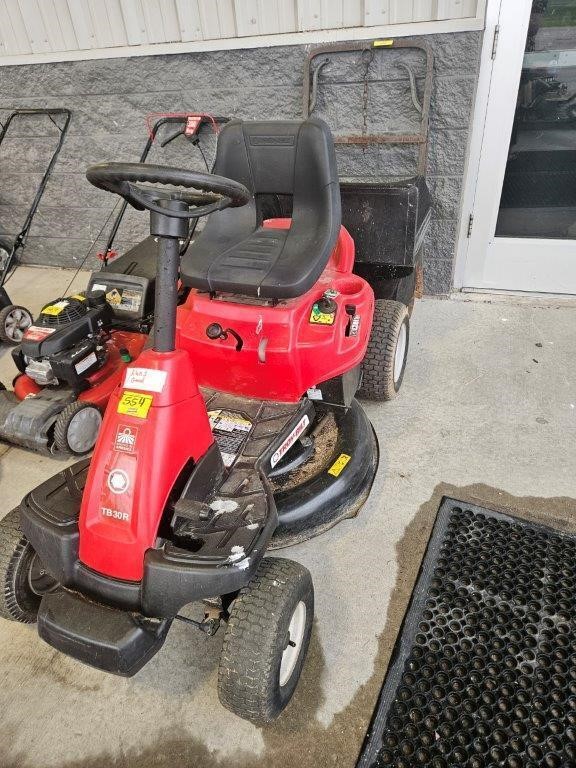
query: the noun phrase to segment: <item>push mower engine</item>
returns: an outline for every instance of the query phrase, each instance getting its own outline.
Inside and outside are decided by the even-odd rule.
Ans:
[[[79,393],[90,386],[89,377],[104,365],[108,357],[106,341],[113,325],[114,315],[103,291],[96,291],[87,296],[79,295],[58,299],[45,306],[25,335],[21,345],[12,351],[17,368],[40,387],[66,385]]]
[[[85,292],[57,299],[44,306],[39,315],[25,333],[20,345],[12,350],[12,356],[20,373],[14,381],[14,391],[0,391],[0,439],[24,447],[39,451],[81,455],[91,450],[95,442],[108,398],[120,381],[127,364],[139,355],[147,339],[153,317],[153,298],[155,259],[151,259],[153,242],[146,240],[105,269],[92,275]]]

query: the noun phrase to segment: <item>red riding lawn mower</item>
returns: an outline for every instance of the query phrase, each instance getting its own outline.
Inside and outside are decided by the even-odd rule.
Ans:
[[[38,623],[39,636],[56,649],[97,668],[125,676],[134,675],[161,647],[173,620],[185,620],[211,635],[226,621],[218,680],[220,701],[236,714],[257,723],[271,722],[288,703],[296,686],[308,648],[315,606],[310,572],[293,560],[265,557],[266,549],[283,547],[322,532],[344,518],[354,516],[368,497],[378,464],[378,448],[373,429],[354,395],[385,399],[401,378],[404,360],[394,364],[401,327],[407,331],[407,309],[374,315],[375,299],[370,283],[354,273],[354,240],[341,224],[341,200],[332,135],[324,122],[310,118],[302,122],[229,122],[219,134],[214,175],[143,164],[110,163],[91,167],[86,176],[97,187],[119,195],[137,209],[150,211],[150,231],[158,246],[153,345],[127,366],[121,385],[111,395],[92,459],[84,459],[35,488],[0,524],[0,614],[9,619]],[[271,196],[292,197],[291,218],[262,219],[262,199]],[[179,243],[187,237],[189,220],[207,216],[206,226],[181,258]],[[198,623],[180,614],[183,606],[204,600],[205,618]],[[178,277],[191,292],[178,308]]]
[[[154,288],[157,248],[153,238],[148,238],[119,257],[112,247],[128,203],[124,203],[114,220],[104,252],[100,256],[104,262],[103,269],[91,275],[86,291],[54,299],[43,307],[38,317],[20,333],[20,344],[11,351],[19,373],[13,381],[13,391],[7,391],[0,383],[0,440],[41,452],[64,455],[83,455],[93,449],[102,421],[102,414],[110,396],[120,382],[127,364],[139,355],[148,339],[154,313]],[[140,158],[142,163],[146,160],[160,129],[166,126],[171,129],[168,135],[163,135],[160,143],[163,148],[181,134],[194,144],[198,144],[201,127],[209,124],[216,132],[216,123],[224,121],[205,114],[183,114],[152,115],[158,119],[149,127],[149,137]],[[182,241],[181,250],[186,251],[193,233],[191,227]]]

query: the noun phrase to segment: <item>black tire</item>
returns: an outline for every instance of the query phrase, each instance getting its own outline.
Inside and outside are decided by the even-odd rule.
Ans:
[[[31,325],[33,321],[31,313],[26,308],[19,305],[9,305],[0,310],[0,341],[13,346],[19,344],[22,340],[23,335],[26,329]]]
[[[57,582],[43,569],[34,549],[20,530],[19,509],[17,508],[7,514],[0,522],[0,579],[2,587],[0,591],[0,617],[23,623],[35,623],[42,595],[58,587]]]
[[[102,419],[101,411],[93,404],[83,401],[75,401],[64,408],[57,417],[54,428],[54,445],[58,452],[77,456],[84,455],[92,450],[97,438]],[[71,434],[70,430],[76,428],[81,430],[83,420],[86,432],[83,436],[81,432],[76,435]]]
[[[277,718],[290,700],[297,685],[309,645],[314,609],[314,594],[311,576],[307,569],[294,561],[278,558],[264,558],[251,582],[242,590],[232,604],[222,649],[218,677],[218,695],[222,704],[235,714],[256,724],[266,724]],[[289,628],[291,621],[298,613],[301,621],[294,626],[300,629],[296,651],[289,650]],[[281,673],[287,677],[281,686]],[[297,652],[296,658],[284,655]],[[288,663],[285,667],[281,666],[284,658]],[[302,617],[302,603],[306,612]]]
[[[404,374],[409,344],[409,310],[402,302],[391,300],[381,299],[376,301],[373,324],[366,354],[362,366],[362,382],[357,394],[360,398],[377,401],[385,401],[393,399],[397,394],[401,386]],[[402,360],[396,360],[397,350],[401,353]],[[400,339],[403,349],[398,350]]]

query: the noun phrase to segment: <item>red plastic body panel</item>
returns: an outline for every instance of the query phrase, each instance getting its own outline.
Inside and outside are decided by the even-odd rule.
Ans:
[[[119,349],[127,348],[133,360],[139,356],[148,338],[146,334],[124,331],[112,331],[110,339],[106,342],[108,357],[103,367],[88,377],[89,387],[80,394],[78,399],[95,405],[104,410],[110,396],[119,383],[128,364],[121,359]],[[14,380],[14,391],[17,398],[21,400],[28,396],[38,394],[42,389],[36,382],[25,374],[21,374]]]
[[[289,402],[297,402],[309,388],[343,373],[361,363],[364,358],[371,328],[374,308],[373,290],[366,281],[352,273],[354,258],[354,243],[346,229],[341,227],[338,243],[322,275],[313,288],[301,297],[280,301],[276,306],[252,301],[241,302],[236,296],[211,298],[208,294],[192,290],[183,306],[178,308],[178,331],[177,348],[187,350],[191,354],[199,385],[238,395]],[[337,292],[335,300],[338,305],[334,325],[312,324],[310,318],[313,306],[329,288]],[[212,323],[219,323],[224,329],[231,328],[242,338],[243,346],[240,352],[236,351],[236,341],[231,334],[224,340],[210,340],[205,329]],[[357,335],[345,335],[351,318],[345,307],[353,308],[360,320]],[[266,222],[266,226],[284,228],[290,225],[290,219],[276,219]]]
[[[106,411],[91,464],[82,500],[79,523],[80,533],[80,560],[91,569],[122,580],[137,581],[142,578],[145,551],[155,545],[159,523],[170,492],[189,459],[198,460],[212,444],[213,438],[204,402],[196,383],[190,356],[185,352],[158,353],[147,349],[141,355],[136,366],[130,364],[127,371],[156,371],[166,376],[161,391],[121,386],[113,393]],[[119,402],[125,390],[152,397],[152,403],[145,417],[131,416],[117,412]],[[127,442],[118,435],[129,436],[135,440]]]

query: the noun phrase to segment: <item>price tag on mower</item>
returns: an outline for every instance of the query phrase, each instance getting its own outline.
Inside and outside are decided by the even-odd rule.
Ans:
[[[153,396],[129,391],[124,391],[118,404],[117,411],[118,413],[144,419],[146,418],[153,401]]]

